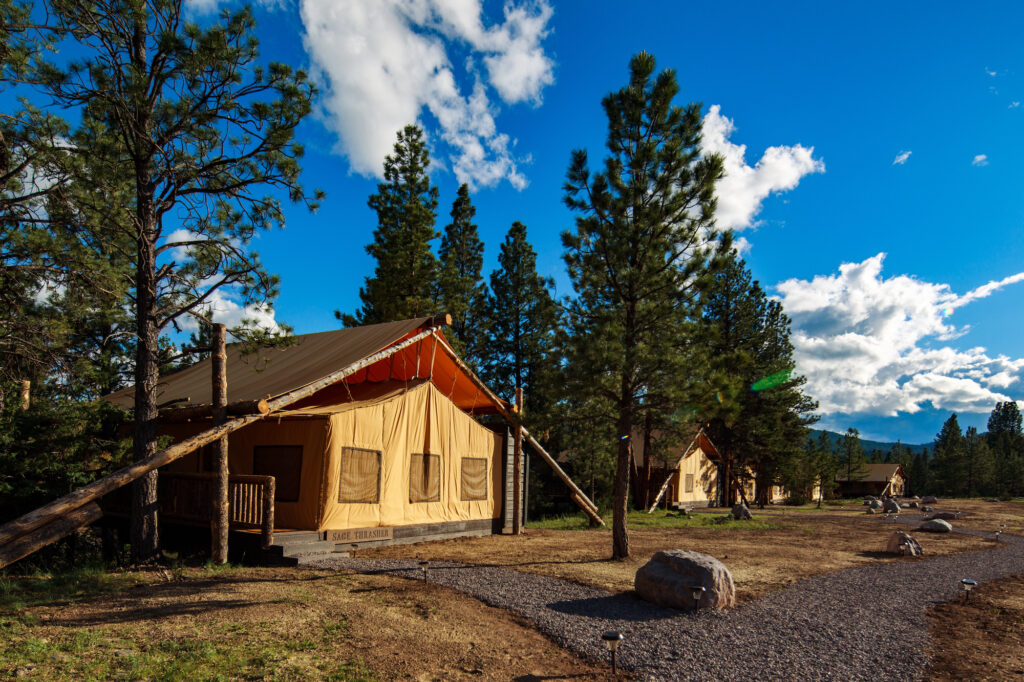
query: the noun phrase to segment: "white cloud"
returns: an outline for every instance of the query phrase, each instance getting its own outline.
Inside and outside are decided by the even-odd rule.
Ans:
[[[745,158],[746,146],[733,143],[728,139],[735,130],[734,122],[721,114],[719,105],[712,105],[703,120],[703,151],[710,153],[717,153],[723,156],[726,176],[717,183],[718,208],[716,218],[718,227],[725,229],[743,229],[754,225],[754,218],[760,210],[762,202],[769,194],[794,189],[805,174],[825,172],[825,164],[819,159],[813,158],[814,148],[800,145],[769,147],[753,167],[747,165]]]
[[[978,154],[973,158],[972,163],[973,166],[984,166],[988,165],[987,155],[983,154]]]
[[[987,67],[985,67],[985,72],[991,77],[995,77],[998,73],[994,70],[992,70]]]
[[[1024,379],[1024,359],[1012,359],[1002,355],[992,357],[981,346],[962,350],[941,344],[969,333],[968,328],[955,326],[950,320],[956,309],[1016,282],[1024,281],[1024,272],[986,284],[960,296],[954,293],[947,284],[928,283],[906,275],[883,278],[884,252],[862,262],[841,264],[838,274],[815,276],[811,281],[790,279],[775,286],[785,309],[792,319],[797,370],[808,378],[807,392],[819,401],[821,413],[867,414],[893,416],[918,412],[927,403],[937,409],[970,412],[989,412],[995,402],[1011,399],[1003,392]]]
[[[554,82],[553,63],[541,46],[553,11],[545,0],[505,4],[503,22],[485,26],[481,0],[303,0],[300,9],[305,31],[304,42],[318,76],[323,83],[323,118],[339,137],[337,151],[347,156],[354,172],[380,177],[384,157],[392,151],[397,130],[417,121],[426,127],[439,160],[447,161],[459,181],[476,187],[493,185],[504,179],[520,190],[528,184],[517,165],[530,160],[514,156],[514,140],[498,130],[495,120],[498,108],[491,96],[493,91],[504,104],[528,102],[539,106],[543,89]],[[468,91],[459,84],[453,59],[460,54],[465,80],[472,81]]]
[[[1018,101],[1013,101],[1009,104],[1008,108],[1013,109],[1018,108],[1022,102]]]
[[[911,155],[913,151],[907,150],[905,151],[900,151],[893,161],[892,165],[904,165]]]

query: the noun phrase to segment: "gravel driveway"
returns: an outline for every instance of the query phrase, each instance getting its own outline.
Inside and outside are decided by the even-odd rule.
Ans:
[[[620,666],[634,671],[639,679],[676,680],[919,680],[928,661],[929,635],[925,611],[929,606],[956,597],[961,591],[960,578],[969,577],[981,582],[1024,572],[1024,539],[1005,535],[999,549],[920,561],[880,563],[807,579],[726,612],[680,612],[656,606],[626,594],[620,595],[558,579],[504,569],[437,562],[430,565],[430,581],[470,594],[489,605],[521,614],[556,643],[590,660],[608,659],[599,635],[606,630],[620,630],[626,637],[619,651]],[[312,563],[310,567],[387,573],[420,580],[421,570],[413,560],[336,558]]]

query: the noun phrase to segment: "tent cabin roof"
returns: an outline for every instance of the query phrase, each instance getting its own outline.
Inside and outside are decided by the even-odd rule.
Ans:
[[[671,464],[679,460],[682,455],[689,457],[699,448],[708,458],[714,461],[719,461],[723,458],[717,449],[701,428],[693,427],[683,432],[679,437],[674,447],[659,454],[657,459],[667,461]],[[642,429],[635,429],[631,439],[633,446],[633,460],[637,467],[643,467],[644,449],[644,435]],[[655,444],[664,436],[663,432],[655,430],[651,435],[652,440]],[[682,448],[690,448],[684,453]]]
[[[228,344],[226,368],[229,401],[271,400],[311,384],[431,328],[439,326],[437,318],[420,318],[295,336],[287,346],[264,348],[249,352],[239,343]],[[289,409],[311,408],[331,396],[342,402],[352,399],[354,387],[363,384],[415,383],[427,378],[462,410],[478,414],[495,412],[495,404],[439,345],[447,343],[439,328],[433,333],[326,388]],[[162,405],[209,405],[212,401],[210,358],[182,370],[162,377],[157,384],[157,401]],[[129,410],[134,405],[134,387],[128,387],[105,397],[110,403]]]
[[[869,464],[863,465],[862,470],[866,473],[859,477],[855,475],[852,479],[852,482],[876,483],[886,483],[893,479],[897,474],[906,477],[900,464],[896,463],[882,463],[880,464]],[[846,476],[837,474],[835,478],[835,482],[846,482],[851,481]]]

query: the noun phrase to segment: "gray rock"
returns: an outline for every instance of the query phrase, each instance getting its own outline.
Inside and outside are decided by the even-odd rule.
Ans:
[[[873,501],[879,499],[875,496],[871,495],[866,495],[865,497],[864,495],[864,500],[869,501]]]
[[[919,508],[924,512],[932,512],[933,508],[929,506],[925,505],[923,505]]]
[[[749,510],[742,502],[734,506],[731,513],[734,519],[739,520],[749,520],[753,518]]]
[[[871,504],[871,500],[865,499],[863,502],[863,506],[870,506]]]
[[[870,508],[875,509],[882,509],[883,507],[883,503],[879,500],[872,500],[870,503]]]
[[[903,556],[921,556],[923,552],[918,541],[908,534],[902,531],[894,531],[890,537],[887,544],[886,552]]]
[[[869,507],[866,511],[867,514],[876,514],[875,508]]]
[[[913,501],[909,503],[909,507],[912,508],[919,508],[919,504],[917,501]]]
[[[724,564],[712,556],[696,552],[675,549],[659,551],[643,566],[636,573],[634,583],[636,593],[645,600],[663,606],[680,609],[708,608],[725,609],[735,606],[735,586],[730,573]],[[692,588],[696,585],[704,586],[705,590],[699,602],[694,602]]]
[[[960,512],[954,511],[938,511],[929,516],[926,520],[938,519],[947,520],[954,520],[959,519],[961,515]]]
[[[932,532],[945,533],[951,532],[952,526],[947,521],[940,519],[926,520],[920,527],[920,530]]]
[[[886,513],[899,513],[900,509],[900,505],[894,500],[890,498],[886,500],[883,504],[883,511]]]
[[[921,499],[922,504],[934,504],[938,502],[937,498],[933,496],[926,496]]]
[[[904,503],[899,503],[899,507],[903,509],[907,509],[911,507],[911,503],[902,502]]]

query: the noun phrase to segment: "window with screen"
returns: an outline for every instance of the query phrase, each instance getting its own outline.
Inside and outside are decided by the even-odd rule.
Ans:
[[[257,475],[267,475],[275,477],[275,502],[295,502],[299,498],[302,462],[302,446],[280,445],[273,446],[255,446],[253,452],[253,473]]]
[[[343,447],[341,453],[341,461],[338,498],[338,503],[380,503],[381,455],[379,451],[350,447]]]
[[[410,502],[434,502],[440,500],[440,456],[428,454],[412,454],[411,458],[410,471]]]
[[[488,500],[487,479],[487,459],[464,457],[461,461],[460,488],[462,500]]]
[[[686,474],[685,481],[685,492],[689,493],[694,491],[694,474]]]

